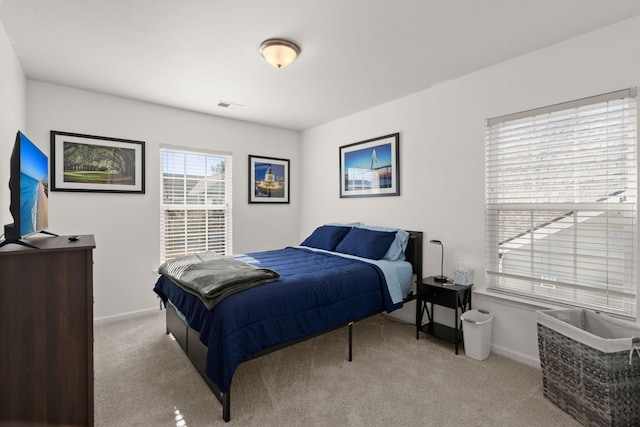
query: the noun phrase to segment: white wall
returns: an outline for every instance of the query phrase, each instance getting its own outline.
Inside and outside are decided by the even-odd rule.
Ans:
[[[640,16],[627,21],[509,61],[374,108],[303,132],[302,140],[303,188],[301,212],[301,238],[323,222],[359,220],[369,224],[392,225],[425,232],[425,275],[438,274],[440,267],[440,248],[427,243],[429,239],[441,239],[445,246],[445,273],[451,277],[457,262],[465,262],[474,268],[476,289],[484,290],[484,120],[496,116],[640,85],[640,52],[636,43],[640,38]],[[400,131],[401,196],[340,200],[338,182],[339,171],[338,158],[339,146],[391,133]],[[502,300],[479,293],[474,293],[474,308],[487,308],[495,314],[492,350],[535,366],[538,358],[535,306]],[[402,317],[413,316],[412,309],[404,310]]]
[[[3,26],[0,22],[0,160],[0,208],[0,236],[4,231],[3,226],[14,222],[9,211],[10,195],[8,187],[9,173],[9,162],[17,131],[22,130],[28,135],[25,123],[26,101],[25,102],[26,79]]]
[[[97,248],[94,253],[94,316],[98,322],[159,307],[152,288],[158,276],[151,271],[159,265],[159,175],[159,145],[164,144],[231,152],[233,156],[233,224],[234,252],[247,252],[298,244],[300,195],[299,176],[301,168],[299,157],[300,133],[201,114],[29,80],[27,84],[27,124],[30,137],[45,153],[49,153],[49,131],[54,130],[145,141],[146,159],[146,194],[121,194],[50,192],[50,231],[60,234],[95,234]],[[248,205],[248,154],[291,159],[291,203],[287,205]]]

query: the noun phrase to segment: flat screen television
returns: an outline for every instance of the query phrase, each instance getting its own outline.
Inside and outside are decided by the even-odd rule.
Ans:
[[[10,195],[10,211],[13,218],[13,223],[4,226],[5,240],[0,243],[0,247],[10,243],[20,244],[24,246],[35,247],[32,243],[24,242],[23,238],[39,232],[45,232],[48,226],[48,192],[49,172],[48,157],[32,142],[22,132],[18,131],[10,161],[10,177],[9,181]]]

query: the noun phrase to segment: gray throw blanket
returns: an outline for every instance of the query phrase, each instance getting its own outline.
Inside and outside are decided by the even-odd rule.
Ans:
[[[220,255],[212,251],[208,251],[195,254],[186,255],[166,262],[159,267],[159,273],[167,276],[186,291],[199,297],[208,309],[211,309],[224,298],[234,293],[259,285],[277,280],[281,276],[276,272],[269,269],[259,268],[236,259]]]

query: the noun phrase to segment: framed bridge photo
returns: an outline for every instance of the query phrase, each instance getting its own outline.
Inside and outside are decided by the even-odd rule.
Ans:
[[[145,143],[140,141],[55,131],[50,131],[50,137],[51,147],[50,151],[51,163],[51,191],[71,191],[129,193],[145,193]]]
[[[399,132],[339,147],[340,161],[340,198],[357,197],[394,196],[400,196],[399,137]]]

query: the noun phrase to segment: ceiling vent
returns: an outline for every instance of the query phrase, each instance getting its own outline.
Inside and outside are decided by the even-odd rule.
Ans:
[[[241,109],[245,106],[240,104],[220,100],[217,104],[218,107],[231,109],[234,110],[239,110]]]

